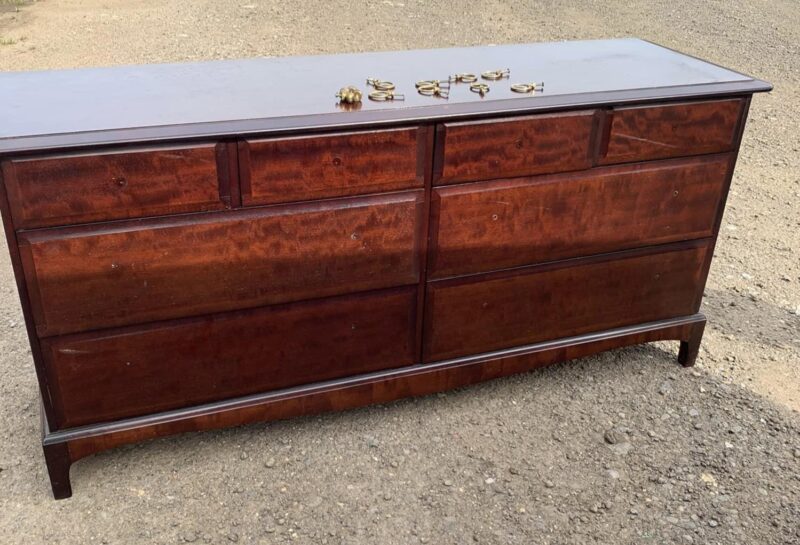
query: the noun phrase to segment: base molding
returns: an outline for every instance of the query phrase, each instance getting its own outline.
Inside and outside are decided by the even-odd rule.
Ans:
[[[587,334],[428,364],[421,364],[287,389],[118,421],[50,432],[43,418],[43,447],[54,496],[59,499],[71,496],[69,468],[73,462],[95,453],[123,445],[186,432],[209,430],[349,409],[372,404],[384,403],[408,397],[423,396],[523,372],[621,347],[665,340],[680,340],[679,362],[685,366],[693,365],[697,356],[706,321],[704,314],[664,320]]]

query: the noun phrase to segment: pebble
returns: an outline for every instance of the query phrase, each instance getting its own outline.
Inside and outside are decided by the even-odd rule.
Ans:
[[[276,462],[274,458],[269,458],[265,463],[265,467],[269,468],[273,468],[275,466]]]
[[[708,525],[713,528],[715,528],[719,526],[719,522],[718,521],[714,519],[710,519],[708,522]]]
[[[496,482],[496,480],[495,479],[490,477],[491,478],[486,478],[485,481],[486,484],[492,484]]]
[[[196,533],[192,532],[186,532],[181,536],[184,542],[191,543],[195,542],[196,541],[198,537]]]
[[[615,479],[619,479],[620,477],[620,475],[618,471],[612,469],[608,469],[610,470],[607,470],[607,474],[610,478]]]
[[[555,487],[555,483],[551,482],[553,481],[546,480],[544,483],[545,487],[551,489]]]
[[[609,445],[613,445],[622,442],[625,438],[621,433],[614,429],[610,429],[605,432],[604,437],[605,442],[609,444]]]
[[[672,387],[670,383],[668,382],[663,382],[658,390],[659,394],[664,395],[666,396],[672,392]]]
[[[449,480],[444,480],[443,482],[444,486],[451,487],[454,485],[453,481]]]
[[[698,417],[700,413],[699,412],[697,409],[690,409],[688,414],[692,417]]]

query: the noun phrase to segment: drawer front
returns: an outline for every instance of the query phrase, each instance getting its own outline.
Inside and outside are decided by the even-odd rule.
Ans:
[[[227,166],[218,169],[216,145],[208,144],[189,147],[147,149],[134,151],[12,159],[4,162],[2,166],[14,223],[17,228],[31,228],[200,211],[222,210],[230,203],[226,177]],[[224,180],[220,180],[220,169]]]
[[[612,111],[607,143],[600,159],[600,164],[608,164],[731,151],[735,147],[737,129],[744,101],[738,99],[674,104],[655,106],[641,106],[617,108]]]
[[[649,245],[711,236],[731,163],[731,155],[718,155],[710,157],[684,159],[602,168],[580,173],[479,183],[434,189],[430,276],[436,278],[482,272]]]
[[[425,143],[422,130],[415,128],[343,133],[321,136],[244,141],[240,145],[240,169],[242,177],[242,198],[245,205],[281,203],[424,187],[423,174]]]
[[[423,191],[417,191],[374,197],[363,197],[303,205],[294,205],[161,220],[126,222],[122,225],[84,227],[23,233],[20,237],[20,248],[37,330],[43,336],[217,312],[417,283]]]
[[[84,334],[46,339],[42,345],[49,382],[53,386],[60,427],[70,427],[140,415],[395,367],[414,364],[414,359],[417,286],[237,312],[164,324],[97,334]]]
[[[591,144],[598,121],[597,111],[579,111],[573,112],[517,117],[501,120],[449,123],[439,125],[434,170],[434,184],[439,185],[452,183],[585,169],[591,166]]]
[[[544,266],[483,278],[433,282],[427,286],[423,361],[428,362],[522,345],[644,322],[691,314],[697,311],[697,296],[702,287],[703,268],[707,247],[703,245],[693,248],[634,257],[626,256],[613,260],[588,262],[560,268]]]

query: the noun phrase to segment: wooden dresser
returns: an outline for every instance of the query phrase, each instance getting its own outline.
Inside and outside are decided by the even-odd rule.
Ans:
[[[69,464],[100,450],[165,435],[336,410],[436,392],[622,346],[658,340],[679,340],[681,364],[694,363],[706,319],[698,313],[752,93],[771,89],[766,83],[638,39],[600,41],[0,74],[0,204],[41,392],[44,452],[55,498],[70,496]],[[510,67],[511,78],[487,82],[491,90],[482,97],[463,83],[452,83],[449,100],[415,93],[414,81]],[[376,103],[367,99],[367,76],[393,81],[406,100]],[[333,95],[346,84],[356,84],[366,93],[361,105],[339,105]],[[510,83],[545,80],[545,92],[514,94]]]

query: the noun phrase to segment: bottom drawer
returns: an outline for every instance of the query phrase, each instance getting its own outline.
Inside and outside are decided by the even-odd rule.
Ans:
[[[708,249],[706,244],[695,243],[694,247],[643,255],[639,252],[604,256],[602,261],[587,259],[515,270],[508,272],[428,283],[426,302],[423,361],[428,362],[522,345],[645,322],[691,314],[697,311],[697,297],[703,285],[704,263]]]
[[[395,367],[414,364],[417,286],[258,309],[110,332],[59,337],[43,340],[43,352],[60,427],[70,427],[145,414],[228,398]]]

